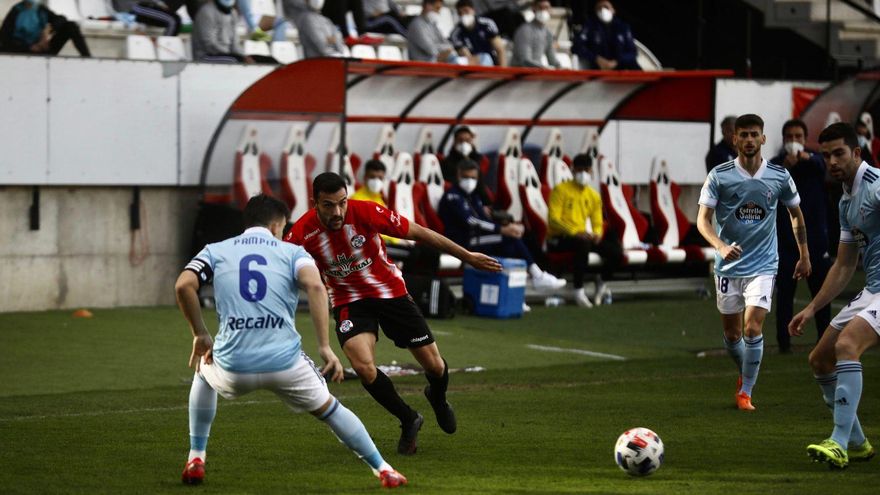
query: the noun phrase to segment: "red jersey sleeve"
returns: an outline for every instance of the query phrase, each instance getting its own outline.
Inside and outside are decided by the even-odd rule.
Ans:
[[[409,231],[409,221],[396,212],[375,203],[367,201],[358,201],[356,205],[359,220],[368,225],[381,234],[398,238],[405,238]],[[355,202],[350,200],[350,204]]]

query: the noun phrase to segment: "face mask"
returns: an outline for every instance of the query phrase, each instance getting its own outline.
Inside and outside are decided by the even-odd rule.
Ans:
[[[325,1],[326,0],[309,0],[309,5],[312,10],[317,11],[321,11],[324,5]]]
[[[228,11],[235,5],[235,0],[216,0],[219,6],[220,6],[224,8]]]
[[[793,141],[785,143],[784,148],[787,154],[792,155],[800,154],[799,153],[804,150],[804,146],[801,143]]]
[[[464,156],[469,156],[472,151],[473,151],[473,147],[470,143],[466,142],[459,142],[455,147],[456,150]]]
[[[863,150],[868,148],[869,144],[867,137],[859,134],[858,139],[859,147],[863,149]]]
[[[535,20],[542,24],[545,24],[550,20],[551,16],[549,11],[547,10],[541,10],[535,13]]]
[[[613,13],[610,9],[602,7],[597,13],[599,20],[606,24],[611,22],[613,18]]]
[[[436,24],[439,20],[440,18],[440,14],[435,11],[431,11],[427,13],[426,17],[428,21],[432,24]]]
[[[463,26],[467,28],[471,28],[474,25],[475,21],[475,16],[472,14],[465,14],[460,17],[460,21]]]
[[[591,181],[591,174],[585,171],[581,171],[574,174],[574,178],[576,182],[580,185],[584,186],[588,185]]]
[[[468,194],[472,193],[476,189],[477,183],[477,179],[473,178],[464,178],[459,180],[459,184],[460,188]]]
[[[381,193],[384,185],[384,180],[379,178],[372,178],[367,180],[366,185],[369,191],[375,194]]]

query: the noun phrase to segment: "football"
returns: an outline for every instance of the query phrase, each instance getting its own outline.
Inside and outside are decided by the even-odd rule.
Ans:
[[[664,457],[664,445],[659,436],[650,429],[639,427],[630,429],[621,434],[617,440],[614,453],[615,461],[620,468],[627,473],[634,476],[646,476],[652,474],[662,465]]]

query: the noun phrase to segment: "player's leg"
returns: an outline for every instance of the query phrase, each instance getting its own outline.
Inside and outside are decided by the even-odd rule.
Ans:
[[[189,484],[199,484],[204,480],[205,472],[206,449],[212,423],[216,413],[217,393],[197,371],[194,375],[189,396],[189,421],[190,449],[187,462],[182,475],[182,482]]]
[[[752,395],[752,390],[757,380],[758,375],[763,355],[763,341],[762,328],[768,309],[755,306],[747,306],[745,311],[744,322],[744,334],[743,338],[745,346],[743,358],[742,377],[742,386],[740,392],[740,398],[744,395],[750,399]],[[748,406],[739,408],[749,410]]]
[[[425,370],[426,378],[429,383],[423,391],[434,411],[438,424],[445,433],[452,434],[457,430],[457,423],[453,408],[448,402],[446,396],[449,378],[448,365],[445,359],[441,355],[435,342],[431,344],[419,347],[411,348],[409,350]]]
[[[788,266],[786,262],[780,261],[779,266],[779,272],[776,277],[776,307],[775,311],[776,331],[776,339],[778,344],[779,352],[784,354],[791,352],[791,339],[788,330],[788,326],[793,316],[794,297],[796,292],[797,282],[792,276],[793,274],[794,261],[789,268],[783,268]]]
[[[743,313],[745,306],[741,291],[740,279],[716,276],[716,305],[721,315],[724,345],[729,355],[734,361],[737,367],[738,375],[738,382],[741,381],[742,367],[745,348],[742,336],[743,326]],[[737,394],[741,384],[737,383]]]
[[[830,268],[830,261],[826,258],[817,256],[816,260],[811,262],[812,266],[812,271],[807,280],[808,287],[813,298],[819,293]],[[831,321],[831,303],[816,311],[814,318],[817,330],[817,342],[820,340],[824,332],[828,327]]]

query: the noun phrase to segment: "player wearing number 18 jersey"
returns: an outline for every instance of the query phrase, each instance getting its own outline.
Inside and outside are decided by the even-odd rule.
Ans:
[[[409,455],[416,453],[417,435],[424,418],[401,398],[391,381],[374,363],[374,349],[380,327],[385,334],[397,347],[407,348],[425,370],[428,384],[423,392],[434,410],[440,428],[447,433],[454,433],[457,426],[453,410],[446,400],[448,381],[448,367],[441,355],[425,319],[408,293],[400,271],[387,257],[381,234],[423,242],[441,251],[449,253],[479,269],[500,271],[500,264],[489,256],[468,251],[443,236],[409,221],[397,213],[375,203],[347,199],[346,182],[336,173],[319,174],[313,181],[314,208],[302,216],[290,230],[284,240],[303,246],[314,258],[329,289],[339,342],[365,388],[373,398],[400,421],[402,430],[398,446],[398,453]]]
[[[701,192],[698,219],[698,230],[717,251],[715,266],[717,306],[721,314],[725,346],[737,365],[739,377],[735,398],[738,409],[750,411],[755,409],[751,402],[752,389],[757,379],[763,353],[762,325],[771,305],[773,283],[778,267],[776,224],[777,205],[781,200],[788,209],[798,246],[800,258],[795,267],[794,276],[800,279],[810,274],[809,254],[806,240],[806,229],[799,205],[800,200],[794,183],[788,171],[763,159],[760,150],[766,139],[763,133],[763,121],[758,115],[748,114],[738,117],[735,123],[734,143],[739,154],[735,160],[716,166],[709,174]]]
[[[302,248],[280,241],[289,212],[283,202],[260,194],[249,200],[244,211],[246,229],[243,234],[205,247],[186,267],[179,277],[176,286],[178,302],[194,336],[190,366],[197,368],[190,391],[189,405],[191,450],[182,478],[185,483],[196,484],[203,482],[207,441],[216,410],[217,394],[232,399],[258,389],[271,390],[295,412],[307,411],[326,423],[339,439],[367,463],[386,488],[406,484],[407,480],[384,461],[360,420],[330,394],[321,372],[301,349],[301,338],[293,323],[299,288],[304,289],[309,296],[309,308],[315,327],[320,354],[325,363],[324,373],[340,382],[342,378],[342,366],[329,345],[327,296],[314,261]],[[203,321],[198,298],[198,288],[204,284],[213,284],[220,328],[214,343]]]

